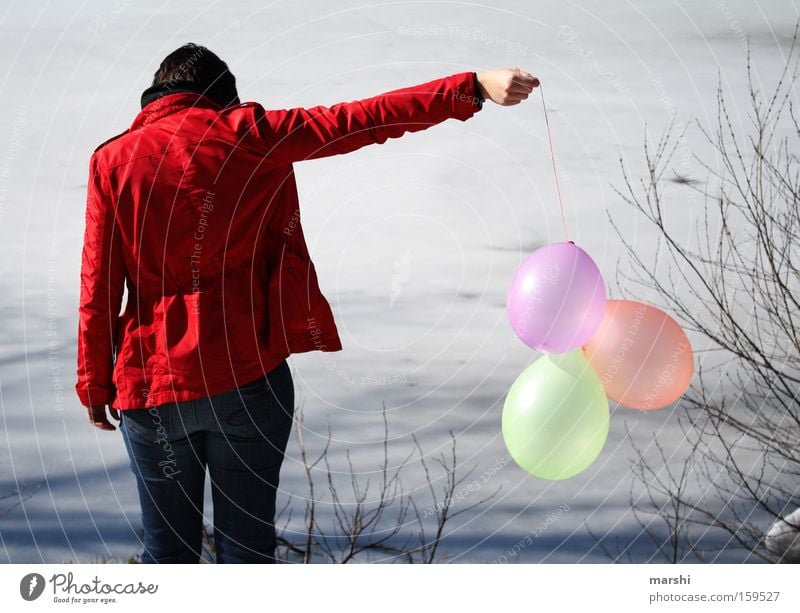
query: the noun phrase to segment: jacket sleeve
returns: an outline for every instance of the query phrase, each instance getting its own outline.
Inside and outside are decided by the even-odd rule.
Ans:
[[[283,110],[266,110],[256,105],[256,126],[259,136],[266,141],[270,149],[269,157],[281,164],[347,153],[369,144],[381,143],[409,132],[420,131],[452,117],[463,121],[473,116],[481,107],[481,99],[476,90],[474,72],[463,72],[411,87],[390,91],[371,98],[339,103],[329,107],[321,106]]]
[[[95,155],[91,158],[87,195],[85,232],[81,263],[76,392],[81,402],[86,407],[110,404],[116,394],[112,380],[117,326],[124,288],[125,268],[120,235],[115,219],[113,197],[105,179],[99,171]]]

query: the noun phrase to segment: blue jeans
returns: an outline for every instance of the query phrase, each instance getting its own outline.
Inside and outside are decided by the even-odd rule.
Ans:
[[[201,554],[203,505],[206,468],[210,474],[213,502],[214,539],[217,563],[273,563],[276,541],[274,518],[279,475],[294,416],[294,387],[288,363],[284,361],[267,375],[229,392],[201,399],[165,404],[148,409],[121,410],[121,430],[137,482],[144,532],[143,563],[198,563]]]

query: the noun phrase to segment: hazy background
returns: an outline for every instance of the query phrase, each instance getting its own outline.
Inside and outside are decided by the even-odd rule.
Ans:
[[[694,120],[713,125],[717,86],[724,88],[737,124],[746,129],[746,42],[749,37],[756,78],[769,91],[783,65],[799,11],[795,2],[750,0],[595,2],[509,0],[490,3],[418,1],[215,2],[200,12],[189,2],[44,2],[29,0],[0,6],[0,331],[0,496],[18,490],[30,498],[0,500],[0,560],[11,562],[125,560],[139,551],[140,521],[134,481],[119,434],[92,429],[74,393],[77,302],[88,158],[96,145],[128,127],[139,110],[139,97],[164,55],[188,41],[206,45],[228,62],[237,79],[241,98],[273,108],[327,104],[365,97],[461,71],[518,66],[541,77],[559,162],[569,234],[601,267],[613,297],[649,297],[614,283],[629,265],[608,220],[613,219],[645,257],[653,248],[653,235],[612,190],[622,179],[619,159],[638,178],[646,130],[658,137],[673,117],[679,129]],[[499,428],[504,394],[519,373],[537,357],[513,336],[503,308],[506,287],[522,258],[539,245],[563,240],[539,93],[509,110],[490,104],[468,122],[452,120],[426,131],[340,157],[296,165],[306,236],[325,292],[337,317],[344,350],[334,354],[308,354],[291,358],[298,396],[305,408],[308,446],[318,450],[329,422],[333,432],[332,455],[338,462],[349,448],[356,469],[366,475],[379,467],[382,403],[387,407],[393,458],[407,455],[413,432],[431,457],[446,449],[453,431],[464,470],[476,466],[477,490],[461,493],[456,509],[502,487],[497,498],[453,523],[442,545],[456,562],[608,562],[593,535],[645,562],[654,553],[631,516],[628,429],[645,446],[657,436],[680,462],[682,437],[675,424],[675,407],[650,414],[612,408],[612,430],[606,448],[591,469],[569,481],[548,483],[526,475],[507,457]],[[669,222],[692,242],[701,202],[677,185],[669,191]],[[306,492],[293,433],[283,470],[279,505]],[[699,130],[690,127],[678,161],[680,173],[703,180],[705,171],[691,156],[707,154]],[[409,491],[421,486],[418,463],[404,469]],[[427,490],[419,489],[419,503],[424,509]]]

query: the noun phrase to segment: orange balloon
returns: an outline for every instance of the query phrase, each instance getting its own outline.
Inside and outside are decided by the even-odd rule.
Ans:
[[[660,309],[640,302],[623,300],[608,300],[602,322],[593,337],[582,348],[584,354],[600,379],[610,399],[631,408],[642,409],[656,409],[665,407],[680,398],[689,386],[694,370],[693,352],[688,338],[679,324]]]

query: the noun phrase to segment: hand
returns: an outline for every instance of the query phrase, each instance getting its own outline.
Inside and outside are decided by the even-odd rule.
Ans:
[[[102,430],[112,431],[118,429],[109,422],[106,413],[106,407],[104,404],[88,408],[88,417],[90,422],[96,427]],[[109,407],[108,410],[110,415],[114,420],[119,421],[120,419],[118,411],[116,409]]]
[[[476,74],[483,98],[504,106],[513,106],[526,99],[533,89],[539,86],[538,78],[519,69],[500,68]]]

